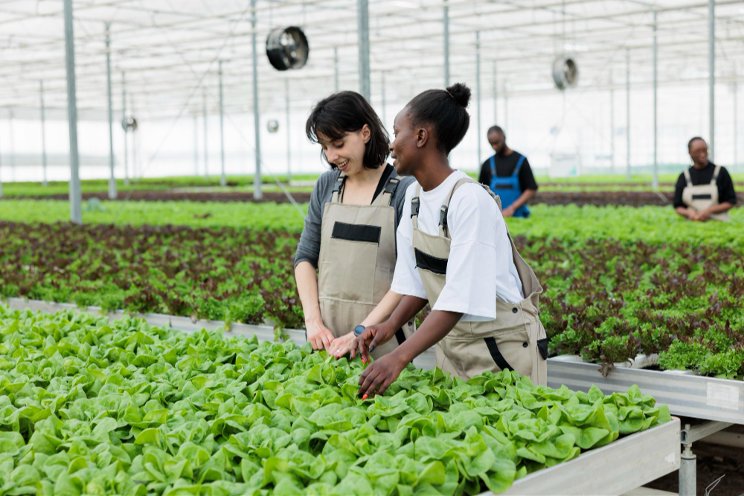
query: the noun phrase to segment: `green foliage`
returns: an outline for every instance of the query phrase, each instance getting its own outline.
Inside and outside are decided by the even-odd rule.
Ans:
[[[669,421],[669,410],[635,388],[605,397],[596,387],[586,393],[535,386],[516,373],[484,374],[465,382],[441,372],[407,368],[384,396],[363,402],[357,395],[361,362],[340,360],[293,345],[223,337],[204,331],[188,335],[148,326],[140,321],[128,319],[113,323],[84,314],[63,313],[46,315],[0,309],[0,492],[4,494],[269,494],[459,494],[506,490],[517,477],[577,457],[581,451],[608,444],[621,436]]]

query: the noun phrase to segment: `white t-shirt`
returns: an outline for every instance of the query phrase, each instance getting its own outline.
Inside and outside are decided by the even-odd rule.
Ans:
[[[451,199],[447,216],[451,245],[444,288],[432,309],[464,313],[462,320],[469,321],[491,320],[496,318],[496,299],[511,303],[518,303],[523,299],[521,282],[515,265],[504,219],[492,197],[478,183],[467,183],[460,186]],[[467,175],[460,171],[454,171],[447,179],[431,191],[426,192],[415,182],[408,187],[400,223],[397,230],[397,243],[398,255],[391,289],[400,294],[428,298],[416,265],[412,240],[411,199],[419,188],[420,207],[418,218],[418,228],[427,234],[438,235],[440,209],[456,182]]]

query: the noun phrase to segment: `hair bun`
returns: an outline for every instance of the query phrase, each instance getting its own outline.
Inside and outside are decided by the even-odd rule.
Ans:
[[[471,91],[465,84],[461,83],[456,83],[446,88],[447,93],[453,98],[456,103],[464,108],[467,108],[469,101],[471,97]]]

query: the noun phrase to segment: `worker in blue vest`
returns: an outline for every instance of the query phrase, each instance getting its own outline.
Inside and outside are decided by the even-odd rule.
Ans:
[[[502,207],[502,213],[504,217],[529,217],[530,213],[527,204],[536,194],[538,187],[529,163],[525,156],[507,147],[505,134],[502,128],[495,125],[488,129],[487,138],[495,153],[481,165],[479,177],[479,182],[489,186],[494,193],[500,196]]]

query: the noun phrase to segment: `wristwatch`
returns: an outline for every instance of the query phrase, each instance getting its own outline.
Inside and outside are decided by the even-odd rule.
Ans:
[[[354,336],[357,337],[361,335],[365,330],[365,326],[360,324],[354,328]]]

